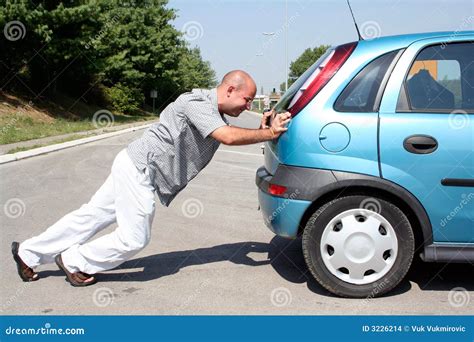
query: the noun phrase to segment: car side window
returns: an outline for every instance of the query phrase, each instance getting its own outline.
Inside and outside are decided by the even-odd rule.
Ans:
[[[399,54],[399,49],[385,54],[375,59],[365,66],[350,82],[339,96],[334,105],[334,110],[341,112],[377,112],[379,104],[380,96],[383,91],[387,79],[386,75],[395,58]]]
[[[457,43],[434,45],[425,48],[417,55],[408,72],[398,100],[397,111],[406,112],[432,112],[449,113],[456,110],[461,110],[472,113],[474,109],[474,44],[470,43]]]

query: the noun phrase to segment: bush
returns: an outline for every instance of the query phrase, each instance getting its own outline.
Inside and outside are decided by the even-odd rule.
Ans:
[[[118,83],[110,88],[106,88],[106,94],[110,103],[114,109],[119,112],[130,114],[136,111],[140,107],[144,100],[144,94],[142,94],[141,89],[131,89],[124,85]]]

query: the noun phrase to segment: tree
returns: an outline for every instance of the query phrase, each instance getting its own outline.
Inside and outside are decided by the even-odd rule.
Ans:
[[[286,89],[286,82],[282,82],[279,87],[280,90],[280,94],[284,94],[286,90],[285,87]],[[290,86],[290,84],[287,85]]]
[[[182,53],[178,70],[180,78],[179,87],[181,91],[189,91],[195,88],[208,88],[216,86],[216,76],[214,71],[211,67],[209,62],[203,61],[200,52],[199,48],[193,48],[191,49],[185,48]]]
[[[175,10],[166,7],[167,0],[71,0],[67,2],[44,0],[6,0],[6,5],[0,8],[0,27],[5,27],[6,23],[19,22],[24,34],[22,38],[16,40],[0,39],[0,80],[4,90],[28,92],[34,99],[40,95],[52,97],[59,92],[87,100],[107,103],[119,111],[132,112],[143,104],[151,89],[158,90],[158,104],[163,106],[170,102],[181,92],[197,87],[210,87],[215,85],[215,74],[208,62],[203,61],[198,47],[191,49],[178,30],[170,22],[177,17]]]
[[[0,26],[7,32],[0,42],[2,75],[14,82],[2,82],[3,87],[21,90],[37,97],[52,95],[57,88],[67,87],[73,84],[76,89],[83,80],[88,78],[88,72],[87,67],[90,63],[85,54],[81,53],[83,49],[81,42],[93,28],[91,19],[94,15],[94,6],[73,1],[69,2],[67,7],[62,3],[47,1],[37,1],[36,4],[30,1],[24,0],[22,1],[7,1],[5,6],[0,7]]]
[[[330,46],[328,45],[322,45],[312,49],[308,47],[295,61],[291,62],[290,67],[290,71],[288,83],[289,87],[292,84],[321,56],[323,55]]]
[[[101,14],[99,18],[102,29],[93,39],[88,42],[99,54],[100,74],[101,82],[105,87],[110,99],[114,99],[113,94],[123,94],[128,98],[131,105],[127,111],[132,111],[143,103],[147,94],[153,89],[158,90],[157,104],[161,104],[173,100],[173,95],[180,90],[180,84],[184,82],[180,70],[180,64],[189,52],[185,48],[185,44],[181,37],[181,33],[174,28],[169,22],[176,17],[174,10],[165,7],[166,2],[162,0],[146,0],[134,1],[128,6],[123,6],[122,0],[102,0],[99,4]]]

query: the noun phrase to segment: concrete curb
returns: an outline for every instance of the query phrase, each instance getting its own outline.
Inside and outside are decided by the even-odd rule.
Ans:
[[[85,138],[70,141],[37,148],[25,151],[9,154],[0,155],[0,165],[3,164],[23,159],[56,151],[80,145],[104,139],[115,136],[134,131],[146,128],[151,126],[153,124],[148,124],[144,125],[132,127],[126,129]]]

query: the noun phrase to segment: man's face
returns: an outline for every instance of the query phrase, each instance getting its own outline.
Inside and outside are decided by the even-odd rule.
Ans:
[[[255,96],[256,91],[255,86],[251,85],[245,85],[238,88],[231,86],[227,89],[227,106],[226,114],[232,116],[237,117],[244,111],[250,109],[253,100]]]

